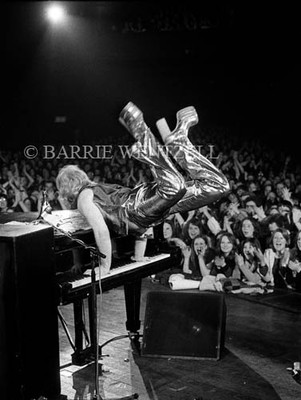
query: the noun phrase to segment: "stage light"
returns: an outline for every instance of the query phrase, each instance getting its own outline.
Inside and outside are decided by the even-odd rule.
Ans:
[[[60,5],[56,4],[53,4],[49,6],[46,12],[47,17],[51,22],[55,24],[63,22],[65,20],[65,16],[66,16],[64,8]]]

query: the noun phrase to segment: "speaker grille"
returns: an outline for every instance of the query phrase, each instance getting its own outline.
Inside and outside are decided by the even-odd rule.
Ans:
[[[173,291],[154,291],[147,294],[143,339],[141,353],[145,356],[153,356],[183,358],[193,358],[218,360],[221,355],[221,351],[224,345],[224,339],[226,315],[226,308],[224,294],[212,292],[186,291],[175,292]]]

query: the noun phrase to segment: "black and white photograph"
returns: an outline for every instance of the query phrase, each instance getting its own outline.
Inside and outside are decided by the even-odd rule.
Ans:
[[[299,53],[301,29],[298,9],[293,3],[216,1],[5,1],[2,6],[2,107],[0,157],[0,399],[8,400],[301,400],[301,170],[300,147],[301,69]]]

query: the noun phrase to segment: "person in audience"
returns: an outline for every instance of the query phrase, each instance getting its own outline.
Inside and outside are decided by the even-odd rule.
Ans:
[[[261,248],[264,242],[263,234],[260,223],[255,219],[252,217],[245,217],[243,220],[239,221],[234,230],[235,235],[238,243],[242,243],[245,239],[254,238],[255,238],[260,242],[261,246]]]
[[[32,187],[28,189],[26,193],[27,196],[23,201],[26,208],[27,209],[22,211],[29,211],[27,212],[34,211],[38,211],[37,205],[38,203],[38,195],[37,191],[33,190],[32,191]]]
[[[292,286],[297,290],[295,291],[301,292],[301,231],[298,231],[296,235],[295,236],[293,246],[290,250],[290,254],[288,266],[289,268],[292,272],[292,278],[291,276]]]
[[[292,210],[293,206],[291,201],[285,200],[283,200],[278,203],[278,210],[279,214],[283,217],[284,221],[284,227],[288,230],[293,231],[294,229],[294,225],[292,217]]]
[[[241,203],[240,199],[237,194],[233,189],[228,195],[228,198],[230,202],[231,203],[235,204],[238,209],[241,205]]]
[[[278,182],[277,182],[275,187],[276,195],[277,202],[281,202],[284,198],[283,197],[285,190],[285,186],[284,182],[280,181]]]
[[[22,188],[20,189],[11,182],[10,183],[10,184],[14,192],[14,202],[12,206],[12,210],[13,208],[15,212],[27,212],[31,211],[31,207],[32,203],[29,199],[26,189]]]
[[[245,199],[245,209],[249,217],[251,217],[256,220],[261,221],[266,217],[263,207],[260,200],[257,196],[251,195]]]
[[[6,194],[2,193],[0,195],[0,212],[3,213],[10,213],[14,212],[14,209],[8,206],[8,202]]]
[[[261,268],[265,266],[264,256],[261,250],[260,242],[256,238],[252,237],[248,237],[243,240],[240,245],[240,250],[237,256],[237,263],[239,268],[241,272],[241,278],[243,281],[250,282],[256,284],[265,285],[266,283],[265,279],[269,280],[263,276],[261,272]]]
[[[176,213],[174,214],[168,215],[165,220],[165,221],[169,221],[172,223],[173,227],[173,233],[175,237],[181,237],[184,224],[184,219],[181,213]]]
[[[183,257],[183,273],[190,275],[194,278],[201,278],[210,274],[210,264],[213,259],[215,254],[214,249],[210,247],[209,240],[206,235],[197,235],[192,241],[191,247],[187,246],[182,249]]]
[[[58,191],[57,190],[55,186],[49,188],[47,189],[46,187],[46,193],[48,201],[49,204],[52,210],[61,210],[63,209],[63,205],[60,200]]]
[[[294,225],[294,230],[295,232],[299,232],[301,229],[301,207],[296,205],[292,207],[292,218]]]
[[[243,219],[248,216],[248,215],[245,210],[239,208],[239,204],[230,202],[225,210],[223,215],[222,218],[222,230],[226,231],[232,234],[234,234],[236,227],[240,222]]]
[[[290,242],[289,233],[286,229],[278,228],[272,234],[271,238],[270,247],[265,250],[264,255],[264,261],[266,268],[266,273],[262,273],[264,274],[266,282],[267,280],[271,286],[275,286],[277,288],[291,288],[287,281],[288,265],[290,257],[290,253],[289,244]]]
[[[271,209],[277,209],[278,202],[276,194],[274,191],[270,191],[263,200],[263,204],[265,213],[268,214],[269,214]]]
[[[180,249],[184,249],[186,246],[185,242],[177,235],[177,232],[174,224],[172,220],[168,219],[165,219],[162,225],[163,235],[163,240],[164,240],[170,245],[174,245],[180,248]]]
[[[263,225],[264,239],[264,244],[263,248],[266,248],[270,246],[272,235],[277,229],[285,229],[285,220],[283,216],[279,214],[278,209],[275,214],[269,215],[263,222],[262,227]]]
[[[222,230],[220,223],[219,223],[217,218],[217,214],[214,209],[214,207],[210,208],[206,205],[206,206],[201,207],[197,210],[198,216],[201,222],[201,231],[207,236],[209,243],[209,244],[212,248],[215,244],[217,234]]]
[[[183,241],[184,241],[186,245],[191,246],[193,239],[204,232],[202,230],[202,225],[199,219],[197,218],[192,218],[192,219],[185,223],[183,227],[182,234]]]
[[[239,280],[241,275],[236,261],[236,252],[237,248],[236,239],[234,235],[228,232],[222,232],[218,235],[218,239],[215,251],[215,257],[211,263],[210,268],[210,274],[215,276],[223,274],[222,275],[227,278],[233,277]]]

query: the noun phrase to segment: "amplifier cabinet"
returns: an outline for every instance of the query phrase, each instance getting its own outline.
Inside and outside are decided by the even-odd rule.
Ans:
[[[52,228],[44,225],[27,225],[0,225],[0,366],[0,386],[1,399],[7,400],[16,399],[28,400],[42,396],[49,398],[60,398],[59,338],[58,333],[58,324],[55,289],[55,267],[53,245],[54,241]]]
[[[226,319],[226,307],[224,294],[216,292],[202,292],[195,290],[183,290],[179,291],[153,291],[148,293],[146,301],[146,305],[141,353],[144,356],[154,357],[183,358],[192,358],[218,360],[224,347]]]

